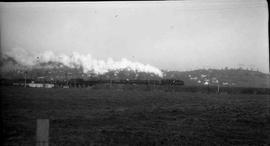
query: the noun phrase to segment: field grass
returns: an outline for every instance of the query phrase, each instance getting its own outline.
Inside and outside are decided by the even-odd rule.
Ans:
[[[188,145],[270,145],[270,99],[269,95],[213,94],[178,92],[150,91],[145,91],[131,90],[121,91],[105,89],[90,89],[84,88],[62,89],[44,89],[1,87],[2,129],[2,143],[5,145],[35,145],[36,119],[42,118],[46,118],[50,119],[50,145],[62,145],[66,146],[83,145]]]

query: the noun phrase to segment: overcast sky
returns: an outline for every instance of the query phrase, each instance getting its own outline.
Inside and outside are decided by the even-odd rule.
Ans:
[[[119,61],[122,57],[133,61],[137,61],[155,66],[161,69],[178,70],[182,71],[186,70],[202,68],[217,68],[232,67],[236,68],[240,66],[257,68],[261,71],[268,72],[269,63],[268,26],[268,10],[266,1],[262,0],[209,0],[205,1],[191,0],[186,1],[148,2],[112,2],[48,3],[0,3],[1,50],[4,52],[19,49],[24,49],[34,54],[48,51],[52,51],[58,54],[64,53],[68,55],[74,52],[85,54],[90,53],[94,58],[101,59],[105,59],[109,57]]]

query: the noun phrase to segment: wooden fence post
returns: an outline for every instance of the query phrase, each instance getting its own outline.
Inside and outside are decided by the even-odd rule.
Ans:
[[[49,144],[49,119],[37,119],[37,132],[36,130],[37,138],[36,136],[37,140],[36,138],[37,142],[36,140],[36,146],[48,146]]]

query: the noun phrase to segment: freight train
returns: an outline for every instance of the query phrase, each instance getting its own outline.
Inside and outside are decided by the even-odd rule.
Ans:
[[[35,80],[27,79],[28,80],[22,79],[15,79],[11,80],[5,79],[1,79],[1,85],[8,85],[25,86],[29,86],[31,83],[32,87],[35,83],[38,84],[53,84],[55,88],[56,87],[80,87],[78,86],[83,87],[92,86],[98,84],[122,84],[141,85],[166,85],[173,86],[180,85],[184,85],[184,81],[180,80],[171,79],[151,80],[127,80],[129,79],[123,80],[86,80],[80,79],[60,80],[55,81],[51,80],[42,80],[44,81],[39,80]]]

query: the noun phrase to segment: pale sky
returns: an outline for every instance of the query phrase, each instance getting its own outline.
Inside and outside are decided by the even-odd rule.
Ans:
[[[57,54],[63,53],[68,55],[73,52],[77,52],[83,54],[91,54],[94,58],[103,59],[110,57],[116,60],[123,58],[155,66],[161,69],[176,70],[180,71],[203,68],[224,68],[224,66],[237,68],[241,65],[245,67],[252,67],[263,72],[269,72],[269,62],[268,27],[268,10],[266,1],[262,0],[209,0],[205,1],[193,0],[180,1],[118,2],[98,2],[58,3],[54,2],[48,3],[0,3],[0,17],[1,49],[4,52],[19,49],[24,49],[34,54],[48,51],[52,51]]]

